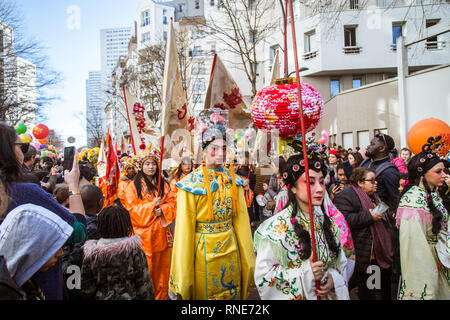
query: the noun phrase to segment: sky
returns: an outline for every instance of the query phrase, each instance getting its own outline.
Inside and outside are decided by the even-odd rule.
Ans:
[[[48,119],[42,122],[62,137],[68,146],[67,138],[71,136],[76,138],[75,146],[80,147],[86,145],[85,118],[79,114],[85,114],[86,106],[86,89],[85,85],[89,71],[100,70],[100,30],[106,28],[131,27],[136,19],[137,15],[137,10],[141,0],[14,0],[24,19],[23,23],[25,36],[38,40],[45,49],[44,53],[48,58],[48,64],[52,69],[61,73],[62,82],[53,89],[52,93],[60,98],[52,103],[45,111]]]

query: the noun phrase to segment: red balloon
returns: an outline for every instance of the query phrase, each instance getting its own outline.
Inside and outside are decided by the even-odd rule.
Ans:
[[[49,134],[49,128],[46,126],[42,124],[38,124],[40,125],[35,126],[32,131],[33,135],[36,139],[41,140],[47,138]]]

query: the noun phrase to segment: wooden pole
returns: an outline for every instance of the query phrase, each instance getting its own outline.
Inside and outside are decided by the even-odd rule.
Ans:
[[[314,221],[311,192],[308,160],[307,156],[306,135],[303,116],[302,100],[298,58],[296,39],[295,29],[294,14],[292,0],[288,0],[290,9],[291,17],[291,22],[293,45],[294,58],[296,73],[296,78],[300,116],[300,122],[302,138],[303,150],[303,154],[305,161],[305,167],[306,181],[308,200],[308,204],[310,224],[311,238],[312,244],[313,262],[317,262],[317,256],[316,243]],[[316,281],[316,289],[319,290],[320,288],[320,281]],[[317,294],[317,300],[320,300],[320,296]]]

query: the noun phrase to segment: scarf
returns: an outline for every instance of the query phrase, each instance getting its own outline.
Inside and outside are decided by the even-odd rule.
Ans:
[[[385,227],[382,221],[378,221],[372,223],[370,227],[372,238],[374,251],[376,260],[380,267],[387,269],[392,266],[393,258],[393,253],[392,244],[390,236]],[[358,187],[352,186],[353,189],[359,197],[363,210],[369,210],[375,207],[371,199],[362,189]],[[379,201],[378,198],[375,195],[375,201],[378,205]]]

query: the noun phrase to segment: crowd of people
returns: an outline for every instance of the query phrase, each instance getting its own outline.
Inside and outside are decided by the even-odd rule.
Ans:
[[[241,161],[226,164],[227,147],[225,127],[213,123],[202,132],[203,163],[195,164],[192,155],[185,155],[175,170],[161,170],[159,151],[152,147],[137,155],[122,154],[120,161],[121,176],[115,203],[106,207],[104,191],[96,184],[96,164],[74,158],[72,171],[62,169],[62,159],[43,158],[34,147],[21,141],[13,127],[0,122],[0,299],[67,300],[155,299],[160,300],[226,300],[247,299],[255,287],[261,299],[334,299],[345,300],[450,299],[450,235],[448,223],[450,178],[449,161],[436,153],[441,142],[440,138],[430,137],[419,154],[413,155],[409,149],[396,150],[394,140],[389,135],[377,133],[365,149],[346,149],[335,145],[328,147],[308,140],[305,160],[302,143],[297,140],[290,145],[294,152],[288,157],[278,156],[269,163],[253,164],[249,152],[243,153]],[[307,190],[306,167],[308,166],[310,201]],[[380,278],[372,282],[374,274]]]

